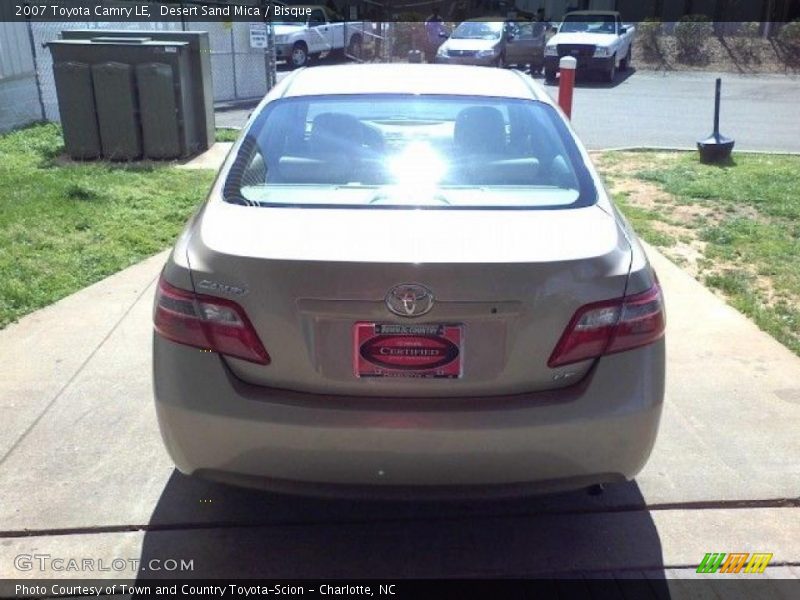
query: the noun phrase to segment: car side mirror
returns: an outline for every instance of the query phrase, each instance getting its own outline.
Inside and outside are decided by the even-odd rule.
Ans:
[[[548,28],[548,29],[550,32],[557,33],[558,29],[558,26],[554,25],[553,25]]]
[[[444,31],[440,31],[438,35],[439,35],[440,38],[445,39],[449,37],[448,33]]]
[[[627,33],[627,28],[625,27],[621,27],[619,31],[620,35]]]

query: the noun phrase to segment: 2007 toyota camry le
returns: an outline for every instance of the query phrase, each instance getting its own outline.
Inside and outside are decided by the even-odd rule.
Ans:
[[[644,465],[655,441],[662,408],[665,375],[664,308],[659,283],[633,230],[613,205],[586,152],[558,108],[531,78],[515,71],[462,65],[326,65],[297,71],[277,85],[254,112],[224,164],[211,191],[178,240],[158,282],[154,312],[154,385],[157,413],[165,445],[180,472],[225,482],[293,493],[390,496],[515,495],[576,488],[631,479]]]

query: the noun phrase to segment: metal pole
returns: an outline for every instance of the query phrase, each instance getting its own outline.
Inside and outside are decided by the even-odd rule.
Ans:
[[[714,123],[714,130],[713,134],[715,138],[719,139],[719,131],[720,109],[721,87],[721,78],[717,78],[716,81],[715,102]]]
[[[271,20],[266,22],[267,44],[265,51],[266,83],[266,91],[269,92],[277,83],[276,63],[275,42],[275,37],[273,24]]]
[[[236,69],[236,63],[235,40],[234,33],[233,29],[235,23],[231,22],[230,34],[229,38],[231,54],[232,71],[234,92],[234,100],[239,98],[237,82]]]
[[[36,85],[38,99],[42,121],[46,121],[47,119],[45,107],[43,99],[37,52],[30,17],[26,18],[27,29],[34,70],[34,77]]]

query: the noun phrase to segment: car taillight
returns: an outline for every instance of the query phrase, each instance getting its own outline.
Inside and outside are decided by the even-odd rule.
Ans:
[[[557,344],[548,362],[548,367],[556,367],[604,355],[632,349],[652,343],[663,336],[665,328],[665,317],[662,294],[659,284],[655,283],[648,291],[634,295],[585,305],[577,310]]]
[[[159,282],[156,297],[154,316],[155,329],[158,334],[174,342],[213,351],[263,365],[269,364],[270,358],[243,309],[236,303],[225,299],[197,294],[174,287],[165,281],[162,276]]]

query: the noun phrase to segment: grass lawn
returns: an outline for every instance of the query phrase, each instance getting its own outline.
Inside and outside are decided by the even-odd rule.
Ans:
[[[215,138],[216,142],[235,142],[238,138],[240,131],[239,129],[227,128],[217,128]]]
[[[596,162],[610,186],[618,205],[642,237],[754,320],[758,325],[800,356],[800,156],[735,154],[731,162],[723,166],[702,165],[694,153],[643,152],[610,152],[595,155]]]
[[[61,158],[63,143],[59,126],[45,123],[0,136],[0,328],[28,313],[51,303],[169,246],[193,210],[204,198],[214,177],[213,171],[180,170],[169,164],[153,163],[132,164],[101,162],[72,163]]]

